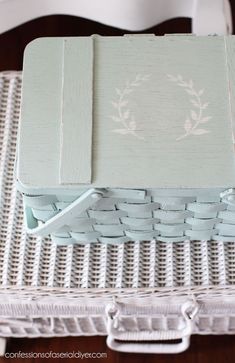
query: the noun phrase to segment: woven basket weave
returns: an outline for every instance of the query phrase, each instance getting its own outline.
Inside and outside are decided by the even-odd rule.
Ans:
[[[16,190],[13,175],[19,114],[21,83],[21,74],[14,72],[0,74],[0,173],[1,177],[0,198],[1,203],[0,218],[0,336],[24,337],[80,335],[106,335],[108,331],[105,309],[108,304],[118,303],[123,318],[120,323],[124,332],[134,331],[138,340],[140,331],[153,332],[168,332],[173,329],[181,331],[184,322],[180,307],[186,300],[195,300],[199,305],[199,309],[194,321],[192,333],[208,334],[235,333],[235,242],[226,242],[222,240],[167,243],[153,240],[145,242],[128,242],[116,245],[109,245],[97,243],[81,245],[58,246],[48,239],[26,235],[23,225],[23,212],[21,196]],[[147,311],[137,306],[147,306]]]
[[[124,198],[122,194],[138,194],[135,190],[117,190],[113,191],[114,197],[104,197],[97,202],[93,207],[78,215],[76,215],[67,222],[65,226],[56,231],[51,230],[51,239],[58,244],[65,244],[99,242],[114,244],[132,241],[141,240],[150,241],[154,239],[163,242],[179,242],[187,240],[210,240],[212,239],[226,242],[233,241],[235,237],[235,207],[223,202],[218,194],[214,196],[205,197],[199,197],[191,192],[191,195],[178,197],[162,196],[158,194],[159,192],[152,190],[145,190],[147,196],[141,199],[134,199]],[[38,225],[46,223],[55,216],[59,217],[60,213],[80,196],[67,196],[43,195],[41,196],[25,196],[24,199],[26,206],[31,208],[31,212],[33,216],[37,221]]]

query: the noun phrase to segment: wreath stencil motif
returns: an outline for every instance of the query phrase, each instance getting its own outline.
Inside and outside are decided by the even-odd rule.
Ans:
[[[185,138],[191,135],[195,135],[196,136],[205,134],[210,133],[210,131],[201,127],[203,125],[209,121],[213,117],[209,116],[204,116],[204,112],[207,108],[209,104],[208,102],[204,103],[201,98],[204,93],[204,88],[198,91],[195,89],[193,81],[189,80],[188,82],[184,81],[181,75],[174,76],[169,74],[167,76],[170,81],[175,82],[179,86],[183,88],[192,97],[190,100],[195,109],[190,111],[190,114],[185,121],[184,126],[184,134],[183,134],[175,140],[180,140]]]
[[[137,132],[137,123],[134,115],[128,107],[128,95],[134,91],[136,87],[140,86],[144,82],[149,80],[150,75],[145,75],[137,74],[134,80],[131,81],[127,80],[125,86],[122,90],[117,88],[115,89],[117,96],[117,100],[111,102],[113,107],[117,112],[117,114],[110,116],[113,121],[120,124],[121,128],[116,128],[112,130],[112,132],[124,135],[130,134],[139,139],[144,140],[144,137],[139,136]]]

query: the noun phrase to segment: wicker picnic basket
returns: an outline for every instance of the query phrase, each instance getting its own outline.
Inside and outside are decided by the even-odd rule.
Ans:
[[[93,243],[116,244],[137,241],[181,242],[198,240],[233,241],[235,237],[235,165],[231,123],[232,117],[230,93],[234,86],[230,79],[233,75],[232,58],[235,44],[233,37],[211,37],[177,36],[158,37],[146,36],[63,38],[40,39],[31,43],[26,49],[24,62],[22,103],[16,174],[19,189],[23,194],[28,233],[44,237],[51,236],[52,241],[60,245]],[[137,116],[145,121],[137,121]]]

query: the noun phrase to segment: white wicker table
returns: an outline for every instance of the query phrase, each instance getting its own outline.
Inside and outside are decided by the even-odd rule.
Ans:
[[[47,240],[27,236],[24,230],[21,198],[14,186],[14,167],[21,89],[21,72],[6,72],[0,74],[0,222],[0,337],[46,337],[76,335],[115,335],[116,328],[117,336],[126,339],[167,339],[185,335],[185,319],[181,309],[184,304],[191,304],[196,316],[188,316],[192,320],[191,331],[187,331],[187,338],[191,333],[204,334],[235,334],[235,242],[223,242],[205,241],[173,243],[151,242],[132,242],[117,246],[97,244],[59,247]],[[122,329],[112,326],[113,312],[106,313],[108,304],[119,310],[118,325]],[[172,351],[179,351],[187,348],[188,342],[183,345],[174,347]],[[130,350],[144,350],[138,344]],[[153,351],[162,351],[158,345],[153,345]],[[125,347],[115,347],[113,341],[109,344],[115,348],[125,350]]]

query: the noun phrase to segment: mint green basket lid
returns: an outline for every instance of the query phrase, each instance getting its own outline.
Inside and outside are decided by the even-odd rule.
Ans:
[[[38,39],[29,44],[25,52],[24,61],[21,117],[18,147],[17,176],[20,189],[31,194],[40,190],[55,191],[80,189],[94,187],[127,188],[222,188],[234,187],[235,171],[232,129],[231,83],[231,67],[235,45],[233,37],[219,37],[171,36],[159,37],[147,36],[103,37],[46,38]]]

